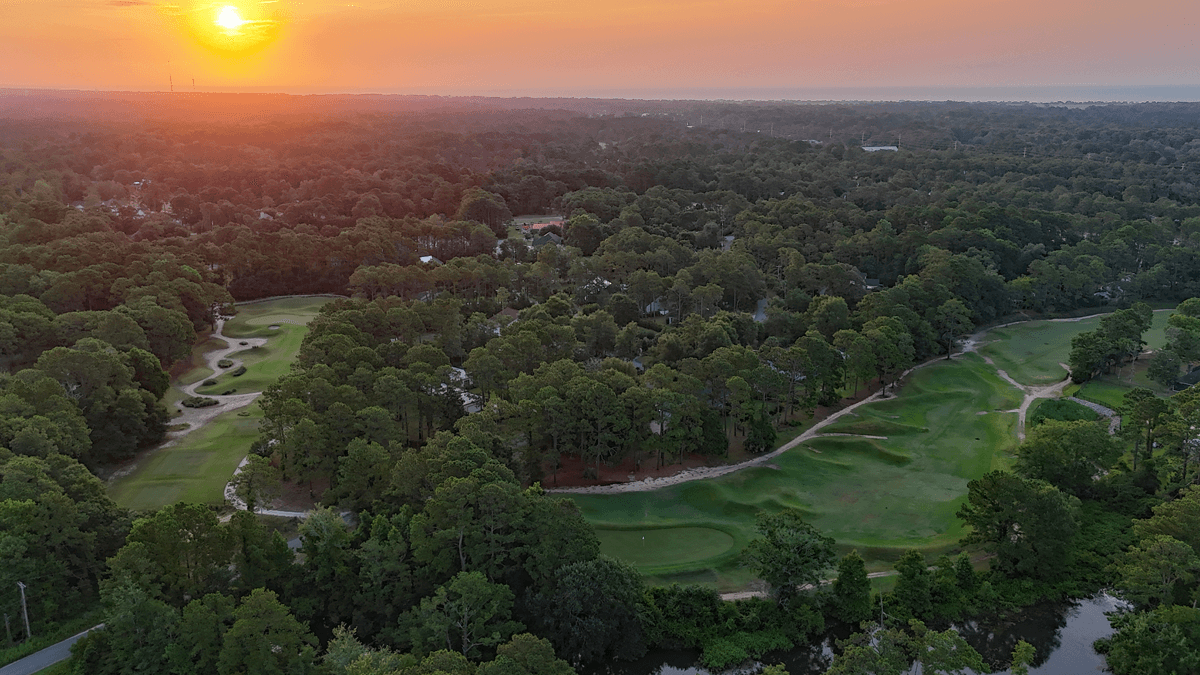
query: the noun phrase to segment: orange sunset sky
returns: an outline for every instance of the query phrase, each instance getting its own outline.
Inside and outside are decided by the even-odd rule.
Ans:
[[[375,0],[233,0],[214,2],[139,0],[0,0],[0,87],[165,91],[172,75],[176,91],[213,90],[595,96],[696,89],[947,86],[951,87],[1200,85],[1200,3],[1190,0],[830,0],[734,2],[719,0],[417,0],[394,2]]]

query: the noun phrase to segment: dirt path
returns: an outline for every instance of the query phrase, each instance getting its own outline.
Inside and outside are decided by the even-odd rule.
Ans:
[[[168,437],[173,441],[201,427],[219,414],[249,406],[262,392],[251,393],[227,395],[209,395],[205,397],[218,400],[218,405],[201,408],[188,408],[179,403],[177,405],[182,414],[173,420],[174,424],[189,423],[189,428],[173,433]],[[214,377],[226,371],[235,370],[243,365],[242,359],[230,359],[234,364],[229,368],[219,368],[218,361],[229,358],[232,354],[256,347],[263,347],[267,342],[267,338],[256,338],[236,339],[223,336],[224,316],[216,321],[216,327],[211,337],[226,342],[228,347],[207,353],[205,357],[206,365],[212,374],[193,383],[177,388],[187,396],[197,396],[196,391],[208,377]]]
[[[184,407],[181,402],[175,404],[181,414],[171,419],[171,425],[187,424],[185,428],[168,432],[164,442],[140,454],[134,462],[112,473],[106,480],[110,481],[133,473],[145,458],[154,453],[177,444],[183,437],[201,428],[219,415],[249,406],[262,392],[251,392],[242,394],[206,396],[219,401],[217,405],[201,408]],[[232,359],[233,365],[227,369],[219,368],[218,362],[235,353],[267,344],[267,338],[254,338],[238,339],[226,337],[222,332],[226,317],[222,317],[217,320],[211,337],[225,342],[228,347],[205,354],[205,365],[212,373],[188,385],[172,385],[186,397],[197,396],[196,391],[205,380],[227,370],[233,370],[243,365],[241,359]]]
[[[1069,367],[1065,364],[1059,364],[1067,373],[1065,379],[1055,384],[1041,387],[1023,385],[1017,382],[1002,369],[996,369],[997,374],[1008,383],[1023,393],[1023,399],[1018,409],[1003,412],[1014,412],[1018,414],[1017,434],[1019,440],[1023,441],[1026,437],[1026,425],[1027,413],[1033,402],[1039,399],[1059,397],[1070,382]],[[990,365],[995,365],[990,358],[980,355],[983,360]]]

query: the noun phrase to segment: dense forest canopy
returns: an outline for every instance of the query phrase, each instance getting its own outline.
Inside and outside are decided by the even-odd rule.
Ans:
[[[1074,345],[1070,367],[1081,382],[1139,356],[1153,303],[1172,305],[1200,295],[1200,105],[839,104],[40,93],[0,96],[0,445],[0,594],[27,580],[40,629],[102,599],[108,628],[81,643],[77,672],[568,672],[571,664],[639,655],[648,645],[701,647],[714,666],[806,642],[832,620],[856,624],[873,614],[861,558],[843,556],[834,593],[795,593],[796,584],[819,582],[834,564],[833,543],[791,512],[765,513],[746,561],[773,588],[773,599],[723,604],[710,588],[646,588],[635,568],[604,555],[573,502],[543,493],[567,455],[582,459],[585,473],[631,458],[639,465],[773,449],[777,429],[872,382],[888,387],[911,364],[951,352],[974,328],[1016,316],[1117,309]],[[1161,399],[1148,392],[1131,397],[1126,417],[1137,420],[1132,467],[1117,461],[1124,450],[1087,420],[1048,420],[1023,445],[1014,472],[992,472],[973,482],[961,514],[971,544],[996,556],[990,574],[944,557],[930,570],[918,552],[899,559],[897,624],[843,651],[893,659],[953,637],[920,624],[1121,583],[1142,609],[1107,647],[1114,667],[1162,624],[1197,639],[1186,599],[1199,568],[1186,526],[1197,491],[1192,398]],[[162,403],[172,368],[233,301],[296,293],[342,294],[313,321],[293,369],[262,396],[265,419],[255,453],[292,483],[307,483],[325,507],[303,525],[301,558],[245,511],[224,522],[205,506],[179,504],[139,515],[118,508],[92,474],[161,441],[170,417]],[[1155,378],[1168,385],[1200,357],[1200,309],[1190,300],[1171,319],[1169,347],[1155,358]],[[512,219],[535,214],[561,217],[537,236],[524,236]],[[1152,581],[1163,555],[1177,562],[1166,585]],[[337,510],[358,515],[349,529]]]

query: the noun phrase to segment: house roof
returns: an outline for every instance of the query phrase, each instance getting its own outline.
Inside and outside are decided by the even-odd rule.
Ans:
[[[538,223],[530,223],[522,225],[521,227],[524,232],[537,232],[551,226],[557,226],[561,227],[565,221],[561,220],[555,220]]]

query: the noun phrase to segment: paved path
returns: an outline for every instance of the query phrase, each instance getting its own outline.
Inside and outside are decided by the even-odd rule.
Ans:
[[[90,631],[103,627],[103,623],[96,626],[8,665],[0,668],[0,675],[31,675],[62,661],[70,657],[70,650],[71,646]]]
[[[1102,416],[1109,418],[1110,422],[1109,427],[1109,431],[1110,435],[1115,434],[1117,429],[1120,424],[1121,418],[1118,412],[1100,404],[1089,401],[1076,397],[1069,397],[1070,400],[1093,410]]]

